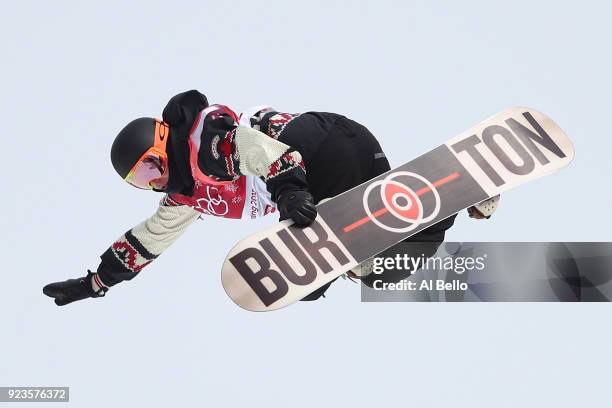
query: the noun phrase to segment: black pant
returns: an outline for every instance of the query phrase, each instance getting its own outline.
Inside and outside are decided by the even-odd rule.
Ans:
[[[390,170],[390,166],[379,143],[371,132],[364,126],[350,119],[341,117],[336,122],[315,154],[305,158],[305,163],[309,190],[317,203],[326,198],[333,197],[365,182]],[[454,216],[419,232],[405,241],[418,242],[423,241],[432,242],[431,249],[436,248],[444,239],[445,231],[453,225]],[[303,298],[303,301],[315,300],[321,297],[333,282],[332,281]],[[405,277],[388,276],[389,281],[399,281]],[[386,278],[380,275],[376,275],[378,280]],[[370,283],[365,278],[364,283]]]
[[[330,130],[329,134],[312,157],[305,157],[306,174],[310,192],[317,203],[323,199],[335,196],[363,183],[389,170],[390,166],[377,140],[367,128],[360,124],[347,118],[341,117]]]

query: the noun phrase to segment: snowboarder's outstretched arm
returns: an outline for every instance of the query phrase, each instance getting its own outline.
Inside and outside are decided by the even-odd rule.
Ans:
[[[133,279],[142,269],[148,265],[181,236],[185,231],[201,214],[192,208],[184,205],[176,206],[169,206],[162,203],[153,215],[121,236],[100,256],[102,261],[98,269],[98,274],[106,286],[112,286],[122,281]]]
[[[122,281],[133,279],[144,267],[148,265],[183,234],[186,230],[201,214],[187,205],[169,206],[162,203],[153,215],[135,227],[129,230],[111,245],[101,256],[101,261],[96,273],[88,272],[87,276],[81,278],[52,283],[43,288],[44,294],[54,298],[57,305],[62,306],[75,301],[91,297],[103,297],[110,287]]]

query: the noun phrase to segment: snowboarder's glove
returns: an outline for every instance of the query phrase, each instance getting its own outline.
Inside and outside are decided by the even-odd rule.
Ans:
[[[108,289],[104,287],[100,288],[98,291],[94,291],[92,284],[92,280],[95,275],[89,270],[87,276],[76,279],[71,279],[64,281],[47,284],[43,289],[44,294],[55,299],[56,305],[61,306],[80,300],[92,297],[103,297]]]
[[[315,206],[313,197],[308,191],[302,190],[284,191],[278,199],[278,207],[280,214],[280,220],[292,219],[297,226],[306,226],[311,224],[315,219],[317,215],[317,210]]]
[[[483,201],[469,208],[468,209],[468,213],[471,218],[481,219],[484,218],[489,219],[497,209],[500,198],[500,194],[489,199]]]

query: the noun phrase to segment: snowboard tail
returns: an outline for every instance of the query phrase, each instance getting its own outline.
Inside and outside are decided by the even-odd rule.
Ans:
[[[468,207],[529,181],[554,172],[569,164],[575,154],[572,143],[562,130],[548,117],[530,108],[513,108],[503,111],[455,137],[437,148],[405,164],[318,205],[318,216],[313,224],[305,228],[294,227],[291,221],[285,221],[244,239],[231,249],[222,267],[222,281],[224,289],[236,304],[250,311],[267,311],[281,308],[299,300],[369,258],[428,227]]]

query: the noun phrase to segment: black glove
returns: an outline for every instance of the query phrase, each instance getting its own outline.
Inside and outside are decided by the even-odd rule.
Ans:
[[[312,196],[308,191],[302,190],[283,191],[278,200],[278,207],[280,214],[280,220],[292,219],[297,226],[306,226],[311,224],[315,219],[317,215],[317,210],[314,204],[314,200]]]
[[[43,288],[43,293],[48,296],[54,298],[56,305],[61,306],[80,300],[92,297],[101,297],[105,295],[106,291],[104,288],[96,292],[93,289],[91,282],[93,274],[90,270],[86,276],[81,278],[68,280],[60,282],[50,283]]]

